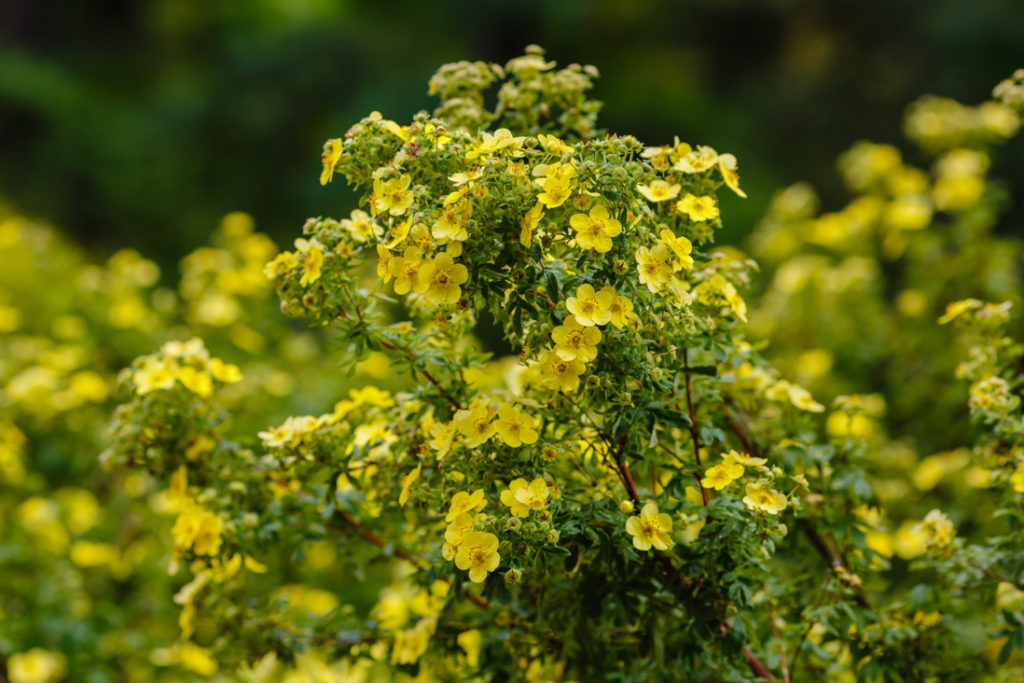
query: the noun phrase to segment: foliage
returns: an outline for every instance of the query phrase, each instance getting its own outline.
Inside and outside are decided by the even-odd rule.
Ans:
[[[844,210],[818,217],[809,185],[781,192],[751,244],[767,269],[764,299],[744,299],[759,266],[734,248],[713,246],[722,224],[719,190],[743,196],[735,156],[681,141],[654,147],[598,129],[593,67],[555,65],[533,46],[504,66],[474,61],[444,65],[429,82],[441,104],[402,125],[373,112],[323,147],[321,185],[345,177],[361,202],[346,218],[312,217],[292,249],[272,256],[265,241],[227,220],[216,248],[185,259],[181,298],[155,289],[151,266],[130,258],[138,344],[151,347],[120,374],[117,406],[104,455],[113,512],[134,479],[147,486],[108,526],[132,520],[153,539],[136,570],[153,583],[153,615],[129,603],[118,615],[157,626],[142,633],[115,623],[103,672],[140,676],[147,663],[184,675],[250,680],[743,680],[818,676],[830,680],[1013,680],[1021,675],[1023,600],[1021,354],[1011,313],[1020,290],[1019,245],[996,230],[1005,192],[986,176],[994,146],[1008,142],[1020,126],[1020,74],[995,89],[1001,101],[970,107],[931,97],[908,110],[907,133],[936,159],[933,176],[903,163],[895,148],[859,142],[839,163],[857,198]],[[51,680],[100,666],[89,643],[68,648],[54,629],[21,611],[17,626],[42,635],[3,634],[11,680]],[[20,501],[13,552],[48,551],[25,562],[18,576],[56,562],[83,567],[46,541],[69,531],[72,516],[20,513],[55,505],[42,493],[27,507],[17,481],[0,501]],[[295,332],[264,306],[270,280],[285,312],[333,339],[339,368],[331,373],[321,353],[288,354]],[[43,383],[45,363],[33,356],[5,384],[6,397],[33,396],[52,414],[64,375]],[[96,529],[98,556],[119,559],[128,540]],[[383,358],[391,370],[341,395],[345,376],[379,368]],[[476,337],[489,329],[516,355],[494,358]],[[971,426],[949,417],[965,399],[953,375],[968,382]],[[939,484],[946,470],[963,471],[946,498]],[[922,349],[933,364],[909,374]],[[30,493],[56,480],[41,470]],[[99,349],[132,338],[118,330]],[[8,601],[32,593],[20,583]]]

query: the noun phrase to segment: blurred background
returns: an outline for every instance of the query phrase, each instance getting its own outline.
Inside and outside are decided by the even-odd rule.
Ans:
[[[631,133],[652,144],[671,141],[673,135],[737,154],[750,200],[725,197],[726,241],[737,242],[753,227],[775,189],[802,178],[820,187],[826,207],[843,195],[833,160],[857,138],[899,143],[901,111],[918,96],[930,92],[972,103],[987,99],[993,85],[1024,63],[1024,4],[1018,0],[691,0],[687,2],[490,0],[356,2],[349,0],[2,0],[0,8],[0,194],[29,213],[53,221],[100,256],[118,247],[134,247],[160,262],[173,279],[174,263],[205,240],[224,212],[244,209],[281,244],[289,242],[308,215],[340,215],[351,208],[351,199],[337,183],[324,188],[318,184],[320,145],[375,108],[399,122],[434,104],[426,92],[427,79],[441,63],[462,59],[505,62],[531,43],[541,44],[558,63],[593,63],[602,72],[595,96],[607,103],[600,121],[609,131]],[[1024,154],[1010,159],[1020,168],[1003,176],[1024,178]]]

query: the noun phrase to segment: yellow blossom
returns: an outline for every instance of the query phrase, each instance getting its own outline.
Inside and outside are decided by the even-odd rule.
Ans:
[[[304,287],[316,281],[321,277],[323,261],[324,261],[323,252],[319,243],[315,239],[308,242],[307,248],[303,251],[301,263],[302,267],[302,275],[300,279],[300,285]]]
[[[449,561],[453,560],[464,537],[473,528],[475,516],[472,512],[462,512],[453,518],[446,529],[444,536],[444,542],[442,546],[442,556]]]
[[[762,483],[752,482],[747,484],[745,490],[746,494],[743,499],[744,504],[750,509],[763,511],[769,514],[776,515],[787,507],[788,503],[785,495]]]
[[[486,157],[498,152],[511,148],[513,154],[519,150],[526,138],[512,136],[511,131],[504,127],[495,131],[493,135],[487,131],[481,132],[481,142],[467,151],[465,156],[467,160],[473,160],[482,157]]]
[[[977,309],[982,307],[982,303],[979,299],[970,298],[947,304],[944,315],[938,319],[939,325],[944,325],[948,323],[969,311]]]
[[[364,211],[358,209],[351,212],[349,218],[340,220],[340,225],[348,231],[357,242],[365,242],[369,237],[379,238],[383,232],[382,227],[376,223],[372,217]]]
[[[562,205],[571,195],[571,184],[576,172],[574,167],[569,164],[554,163],[545,168],[545,177],[542,183],[543,192],[538,195],[538,201],[548,208],[554,208]]]
[[[590,210],[589,215],[580,213],[574,214],[570,219],[570,225],[576,232],[576,244],[583,249],[592,249],[600,253],[606,253],[611,250],[613,244],[612,238],[620,234],[622,229],[621,222],[611,217],[606,207],[602,204],[595,204]]]
[[[416,247],[410,246],[405,249],[403,256],[389,259],[388,267],[390,275],[395,279],[394,288],[395,294],[404,295],[413,290],[420,292],[424,291],[427,284],[422,277],[426,270],[422,267],[423,263],[421,250]]]
[[[747,196],[744,191],[739,188],[739,174],[737,170],[737,161],[735,156],[729,153],[718,156],[718,167],[725,183],[734,193],[741,197],[746,198]]]
[[[768,463],[765,458],[754,457],[745,453],[740,453],[732,449],[723,457],[725,462],[736,463],[745,467],[760,467]]]
[[[543,148],[549,153],[561,156],[572,153],[572,148],[556,136],[543,134],[538,134],[537,139]]]
[[[650,201],[655,203],[673,199],[679,194],[681,187],[679,184],[669,182],[661,179],[653,180],[649,185],[639,184],[635,187],[644,197]]]
[[[412,484],[418,480],[422,469],[422,463],[419,463],[414,469],[404,476],[402,478],[401,490],[399,498],[399,505],[404,506],[408,500],[410,491]]]
[[[449,180],[457,186],[461,186],[476,180],[483,176],[484,170],[483,166],[466,171],[454,174],[449,176]]]
[[[412,192],[409,188],[411,184],[411,177],[406,174],[384,181],[375,178],[373,191],[374,199],[374,206],[378,212],[388,212],[392,215],[402,215],[412,205],[414,197]]]
[[[551,350],[545,353],[541,363],[543,382],[549,389],[562,392],[574,392],[579,388],[580,376],[587,370],[584,362],[578,359],[572,360],[564,360]]]
[[[392,278],[390,263],[394,257],[386,246],[381,244],[377,244],[376,248],[378,255],[378,260],[376,272],[378,276],[382,278],[383,282],[386,283]]]
[[[38,648],[34,648],[29,651],[10,655],[7,662],[7,676],[11,683],[50,683],[63,679],[66,675],[66,660],[63,654],[49,651]]]
[[[482,583],[489,572],[494,571],[499,566],[500,558],[498,551],[498,539],[494,534],[476,531],[471,531],[466,533],[461,542],[455,558],[455,565],[462,570],[469,570],[469,579],[474,583]]]
[[[473,211],[473,205],[467,197],[443,207],[437,220],[431,229],[431,233],[434,238],[443,242],[450,241],[462,241],[468,239],[469,234],[465,228],[465,224],[471,216]]]
[[[675,257],[672,265],[673,271],[689,269],[693,267],[694,261],[691,255],[692,249],[692,243],[685,237],[676,237],[671,230],[665,229],[660,232],[661,241],[672,253]]]
[[[182,506],[172,531],[176,547],[182,550],[191,550],[197,555],[215,555],[219,552],[224,524],[218,515],[194,503],[187,503]]]
[[[604,289],[596,293],[592,285],[584,284],[577,288],[575,297],[569,297],[566,301],[566,308],[572,313],[579,324],[586,327],[607,324],[611,319],[611,306],[614,296]]]
[[[274,279],[279,275],[288,271],[294,268],[298,265],[298,257],[296,253],[288,251],[280,253],[272,260],[266,264],[263,271],[267,279]]]
[[[454,262],[452,256],[446,253],[440,253],[427,266],[422,276],[426,284],[423,294],[424,301],[430,305],[445,304],[451,305],[458,302],[461,296],[461,287],[468,279],[468,269],[463,265]]]
[[[707,469],[701,483],[706,488],[712,488],[716,490],[721,490],[743,475],[744,471],[743,465],[727,459],[723,462]]]
[[[484,490],[478,489],[471,494],[463,491],[455,493],[449,506],[449,510],[446,516],[446,521],[451,522],[457,518],[460,514],[471,512],[481,509],[487,504],[484,498]]]
[[[440,461],[449,452],[458,433],[457,427],[454,421],[447,423],[436,423],[431,428],[431,434],[432,438],[430,444],[433,449],[437,452],[437,456]]]
[[[578,359],[584,362],[591,362],[597,355],[597,345],[602,337],[601,331],[596,327],[585,327],[578,322],[575,317],[567,317],[563,324],[552,330],[552,340],[554,344],[554,351],[561,359],[569,361]]]
[[[710,169],[718,162],[719,158],[717,152],[711,147],[702,145],[680,157],[673,167],[674,170],[681,171],[685,173],[699,173]]]
[[[327,140],[324,145],[322,159],[323,169],[320,178],[320,185],[325,185],[332,180],[336,164],[342,154],[343,148],[342,140],[338,138]]]
[[[642,551],[646,551],[652,548],[663,551],[671,549],[674,543],[669,534],[672,529],[673,523],[671,517],[665,513],[660,513],[657,504],[653,501],[649,501],[643,507],[639,515],[628,518],[626,524],[626,530],[632,537],[634,547]]]
[[[531,510],[544,510],[549,494],[549,490],[545,481],[539,477],[528,483],[525,479],[518,478],[510,482],[508,489],[502,491],[500,495],[501,502],[508,507],[513,515],[526,518]]]
[[[719,209],[713,196],[699,196],[688,193],[676,204],[676,209],[679,213],[687,216],[693,221],[699,222],[717,218],[719,215]]]
[[[652,248],[640,247],[636,252],[635,256],[640,282],[647,285],[648,289],[653,293],[658,293],[666,286],[673,272],[671,264],[672,256],[667,248],[660,243]]]
[[[610,322],[613,326],[620,329],[628,324],[637,318],[633,308],[633,303],[628,297],[620,295],[612,287],[608,286],[601,291],[608,289],[613,291],[614,293],[609,309],[611,315]]]
[[[539,435],[535,428],[537,422],[536,418],[523,413],[517,406],[511,403],[504,403],[498,409],[498,418],[494,425],[497,435],[508,446],[517,447],[524,444],[531,444],[537,441]]]
[[[953,524],[943,512],[937,509],[933,509],[926,516],[919,526],[922,530],[930,533],[930,537],[929,544],[941,548],[951,544],[955,536],[955,528]]]
[[[470,448],[475,448],[488,440],[495,432],[497,427],[491,422],[496,412],[488,403],[486,399],[478,399],[472,402],[468,409],[460,410],[455,413],[454,421],[460,433],[464,438],[465,445]]]
[[[539,200],[520,220],[521,229],[520,238],[520,243],[525,247],[529,247],[532,242],[532,233],[539,223],[544,214],[544,204]]]

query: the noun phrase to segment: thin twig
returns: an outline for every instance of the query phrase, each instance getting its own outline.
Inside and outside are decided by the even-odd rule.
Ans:
[[[682,352],[684,369],[685,383],[685,389],[689,419],[689,429],[691,437],[695,459],[698,468],[702,468],[702,464],[699,449],[699,434],[692,397],[691,378],[691,373],[689,372],[688,349],[684,348]],[[706,508],[710,503],[708,491],[698,478],[698,485],[700,489],[703,503]]]

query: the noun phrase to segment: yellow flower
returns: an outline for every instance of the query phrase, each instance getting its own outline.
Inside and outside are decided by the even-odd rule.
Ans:
[[[737,170],[737,161],[735,156],[727,153],[719,156],[718,161],[718,167],[725,183],[734,193],[741,197],[745,198],[748,196],[739,188],[739,174]]]
[[[323,169],[320,178],[321,186],[325,185],[332,180],[336,164],[342,153],[343,149],[342,139],[338,138],[327,140],[324,145],[322,159]]]
[[[224,528],[224,523],[218,515],[194,503],[188,503],[183,505],[179,513],[172,531],[176,547],[182,550],[191,550],[197,555],[216,555],[219,551],[222,542],[221,535]]]
[[[776,515],[787,507],[788,503],[787,499],[785,495],[761,483],[751,482],[746,485],[745,490],[746,494],[743,499],[744,504],[750,509],[763,511],[769,514]]]
[[[394,290],[397,295],[404,295],[413,290],[420,292],[424,291],[427,284],[422,277],[424,273],[421,249],[411,246],[406,248],[402,257],[396,257],[389,259],[389,274],[395,278]]]
[[[522,218],[520,222],[521,226],[520,243],[525,247],[529,247],[532,241],[532,233],[539,223],[544,214],[543,210],[544,206],[542,202],[538,201]]]
[[[573,317],[567,317],[563,324],[553,329],[552,334],[552,339],[555,345],[553,350],[561,359],[569,361],[578,359],[584,362],[591,362],[597,355],[597,345],[602,337],[601,331],[596,327],[584,327]]]
[[[787,383],[786,388],[787,397],[793,406],[805,411],[819,413],[824,411],[824,406],[814,400],[812,396],[808,390],[797,385]]]
[[[484,497],[484,492],[481,488],[471,494],[466,492],[457,492],[453,497],[445,520],[450,523],[456,519],[461,514],[475,511],[483,508],[486,504]]]
[[[681,189],[681,185],[658,179],[651,182],[650,185],[638,184],[635,188],[648,200],[655,203],[673,199],[678,195]]]
[[[576,172],[574,167],[569,164],[554,163],[547,166],[545,170],[545,178],[542,184],[543,192],[538,195],[538,201],[548,208],[554,208],[562,205],[571,195],[571,184]]]
[[[626,524],[626,530],[632,537],[634,547],[642,551],[650,550],[652,546],[656,549],[664,551],[672,548],[674,543],[669,535],[673,524],[671,517],[665,513],[660,513],[657,505],[654,501],[650,501],[643,506],[639,515],[628,518]]]
[[[665,229],[660,232],[661,242],[671,251],[675,258],[673,264],[673,270],[676,271],[688,269],[693,267],[694,261],[691,255],[692,249],[692,243],[685,237],[676,237],[671,230]]]
[[[471,403],[468,409],[460,410],[455,413],[454,420],[459,431],[463,436],[467,447],[474,448],[487,441],[495,433],[496,428],[491,421],[496,411],[490,407],[485,399],[477,399]]]
[[[658,293],[665,287],[673,272],[673,267],[668,263],[672,257],[666,246],[659,244],[651,248],[641,247],[636,251],[635,258],[638,264],[637,269],[641,283],[646,284],[651,293]]]
[[[711,168],[718,162],[719,158],[717,152],[712,148],[708,146],[698,146],[697,150],[693,150],[684,155],[674,164],[673,169],[687,173],[696,173],[705,171]]]
[[[982,302],[977,299],[970,298],[963,300],[949,303],[946,307],[945,313],[938,321],[940,325],[945,325],[968,311],[981,308]]]
[[[443,558],[449,561],[453,560],[463,539],[468,532],[472,530],[474,521],[476,515],[469,512],[462,512],[451,521],[446,529],[444,536],[444,542],[441,550]]]
[[[409,235],[412,227],[411,218],[394,225],[391,229],[391,238],[386,245],[389,249],[395,247],[403,242]]]
[[[422,468],[422,463],[417,465],[417,467],[404,476],[403,475],[401,490],[399,498],[399,505],[404,506],[408,500],[411,486],[419,478]]]
[[[524,137],[514,137],[508,129],[502,128],[495,131],[493,135],[485,131],[481,133],[481,142],[467,151],[465,156],[467,160],[473,160],[482,157],[486,157],[510,147],[512,148],[513,153],[519,150],[526,138]]]
[[[578,359],[574,360],[564,360],[551,350],[545,354],[541,364],[542,370],[543,383],[551,390],[565,392],[573,392],[578,389],[580,382],[579,377],[587,370],[584,362]]]
[[[321,277],[323,261],[323,252],[319,243],[315,239],[307,242],[307,247],[302,254],[302,275],[300,279],[300,285],[304,287],[316,281]]]
[[[736,463],[745,467],[759,467],[764,465],[768,461],[764,458],[757,458],[745,453],[740,453],[734,450],[730,450],[724,457],[724,461],[728,463]]]
[[[46,651],[40,648],[34,648],[26,652],[10,655],[7,664],[7,676],[11,683],[49,683],[63,679],[66,675],[66,662],[64,654]]]
[[[461,296],[461,287],[468,279],[468,270],[464,265],[455,263],[450,255],[446,253],[440,253],[425,267],[425,271],[422,276],[426,284],[423,294],[423,298],[425,302],[432,305],[443,304],[454,304],[458,302]]]
[[[508,507],[513,515],[526,518],[531,510],[544,510],[549,494],[549,490],[545,481],[539,477],[528,483],[525,479],[518,478],[510,482],[508,489],[502,491],[500,495],[501,502]]]
[[[376,249],[378,254],[377,275],[383,279],[386,284],[392,277],[390,264],[394,257],[386,246],[381,244],[377,244]]]
[[[286,251],[280,253],[272,260],[266,264],[263,271],[267,279],[274,279],[280,274],[285,273],[295,267],[298,263],[297,255],[294,252]]]
[[[719,215],[719,209],[713,196],[699,196],[688,193],[676,204],[676,210],[681,214],[688,216],[690,220],[698,222],[717,218]]]
[[[388,211],[392,215],[401,215],[413,204],[413,192],[409,189],[411,182],[411,176],[404,174],[394,178],[384,181],[375,178],[373,191],[374,199],[374,206],[378,212]]]
[[[569,297],[566,301],[566,306],[569,312],[573,314],[580,325],[588,327],[598,325],[604,325],[611,321],[611,305],[615,296],[604,289],[597,293],[590,284],[584,284],[577,288],[575,297]]]
[[[459,433],[454,421],[447,423],[437,423],[432,426],[431,431],[432,439],[430,443],[431,447],[437,451],[437,456],[440,461],[450,450],[454,441],[455,436]]]
[[[723,462],[707,469],[701,483],[706,488],[712,488],[716,490],[721,490],[743,475],[744,471],[743,465],[731,460],[727,459]]]
[[[607,286],[601,290],[611,290],[614,294],[609,310],[611,315],[610,323],[615,327],[620,329],[628,324],[637,318],[637,316],[633,309],[633,303],[629,298],[618,294],[611,286]]]
[[[484,170],[483,166],[467,171],[454,174],[449,176],[449,180],[457,186],[461,186],[476,180],[483,176]]]
[[[463,198],[455,202],[447,205],[442,208],[439,218],[432,227],[431,233],[434,238],[443,242],[450,241],[462,241],[468,239],[469,234],[465,228],[465,224],[471,216],[473,211],[473,206],[468,198]]]
[[[955,536],[955,528],[953,524],[943,512],[937,509],[934,509],[929,512],[921,523],[917,528],[930,533],[929,544],[940,547],[948,546],[953,540]]]
[[[549,153],[561,156],[572,152],[572,148],[556,136],[543,134],[538,134],[537,139],[543,148]]]
[[[621,223],[611,217],[606,207],[601,204],[596,204],[590,210],[589,215],[580,213],[574,214],[569,221],[571,226],[576,232],[576,244],[584,249],[592,249],[600,253],[606,253],[612,249],[612,238],[620,234],[622,229]]]
[[[340,220],[340,225],[344,228],[351,234],[353,238],[359,242],[364,242],[370,237],[379,238],[383,232],[382,227],[376,223],[370,215],[363,211],[358,209],[351,212],[350,218]]]
[[[539,435],[535,428],[537,422],[536,418],[523,413],[518,407],[511,403],[504,403],[498,409],[498,419],[494,424],[494,428],[500,439],[508,446],[517,447],[523,444],[531,444],[537,441]]]
[[[500,558],[498,551],[498,539],[494,534],[476,531],[471,531],[466,533],[459,546],[455,559],[456,566],[462,570],[469,570],[469,578],[474,583],[482,583],[489,572],[494,571],[499,566]]]

